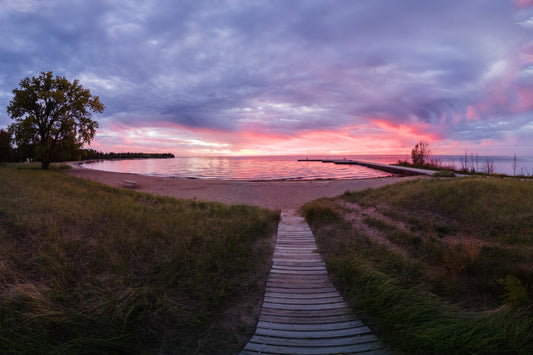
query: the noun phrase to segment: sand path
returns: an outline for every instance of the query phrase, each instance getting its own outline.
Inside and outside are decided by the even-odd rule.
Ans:
[[[418,177],[392,177],[352,180],[293,181],[231,181],[160,177],[123,173],[109,172],[83,168],[73,164],[73,168],[64,172],[70,175],[91,180],[119,188],[124,186],[123,180],[134,180],[138,185],[137,191],[164,196],[188,199],[197,199],[203,201],[214,201],[229,204],[242,204],[258,206],[274,210],[297,209],[306,202],[323,197],[332,197],[340,195],[348,190],[353,191],[374,188],[407,180]]]

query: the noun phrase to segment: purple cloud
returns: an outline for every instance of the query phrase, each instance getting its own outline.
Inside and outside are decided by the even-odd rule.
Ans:
[[[22,78],[50,70],[70,78],[77,78],[107,105],[101,125],[114,122],[135,126],[145,126],[166,122],[188,127],[239,133],[246,130],[288,136],[319,130],[366,125],[378,118],[392,125],[418,125],[425,134],[438,134],[443,139],[473,143],[488,139],[496,140],[511,136],[521,137],[531,126],[533,87],[533,7],[526,1],[448,1],[444,2],[379,0],[370,2],[336,1],[160,1],[90,2],[11,0],[0,11],[0,63],[0,109],[0,128],[11,123],[5,112],[11,96],[10,92]],[[517,145],[531,146],[530,140],[518,138]]]

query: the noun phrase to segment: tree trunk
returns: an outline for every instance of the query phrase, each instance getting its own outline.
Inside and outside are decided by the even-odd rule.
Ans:
[[[47,170],[49,168],[50,162],[49,160],[45,159],[43,159],[42,162],[42,168],[43,170]]]

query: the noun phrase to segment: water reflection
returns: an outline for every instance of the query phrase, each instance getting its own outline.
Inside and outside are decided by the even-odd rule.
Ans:
[[[325,179],[355,179],[387,176],[391,174],[355,165],[339,165],[316,162],[297,162],[297,159],[303,159],[307,157],[295,156],[275,156],[271,157],[182,157],[171,159],[150,159],[101,161],[83,165],[86,167],[99,170],[163,176],[209,179],[238,180],[302,180]],[[352,159],[389,164],[398,162],[400,160],[409,160],[409,156],[403,155],[374,155],[370,156],[309,156],[309,159]],[[477,164],[478,171],[483,171],[483,165],[487,161],[492,161],[496,173],[513,175],[512,157],[485,157],[479,156]],[[516,174],[532,175],[533,171],[533,157],[517,157]],[[463,156],[438,156],[438,160],[444,164],[453,164],[457,169],[461,168]]]
[[[150,159],[101,161],[85,164],[85,167],[98,170],[164,176],[209,179],[238,180],[302,180],[325,179],[353,179],[389,176],[390,174],[360,166],[336,165],[317,162],[297,162],[297,157],[181,157],[172,159]]]

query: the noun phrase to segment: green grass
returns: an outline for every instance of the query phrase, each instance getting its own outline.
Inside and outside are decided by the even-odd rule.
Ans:
[[[321,251],[326,257],[328,268],[356,311],[375,327],[392,349],[407,353],[483,353],[489,351],[499,353],[533,353],[533,184],[529,181],[476,178],[449,179],[422,179],[360,192],[348,192],[338,198],[316,200],[305,205],[303,211],[315,234]],[[352,222],[351,215],[362,213],[363,228]],[[359,204],[361,212],[354,208],[352,204]],[[383,237],[377,239],[369,230]]]
[[[238,309],[250,295],[262,291],[272,250],[270,241],[279,217],[278,213],[246,206],[235,206],[159,197],[110,187],[64,175],[58,172],[16,168],[0,168],[0,353],[223,353],[239,351],[238,333],[244,331],[244,325],[238,322],[228,329],[226,309]]]
[[[460,225],[467,232],[480,236],[488,236],[498,240],[507,238],[516,242],[522,241],[527,244],[531,243],[533,236],[533,220],[530,213],[533,209],[532,184],[528,181],[473,178],[452,180],[418,180],[402,185],[401,189],[394,186],[390,186],[376,191],[369,190],[356,193],[347,192],[343,198],[348,201],[357,201],[364,205],[370,205],[382,200],[392,210],[404,219],[422,216],[427,228],[434,228],[437,223],[444,221],[448,222],[451,226]]]

